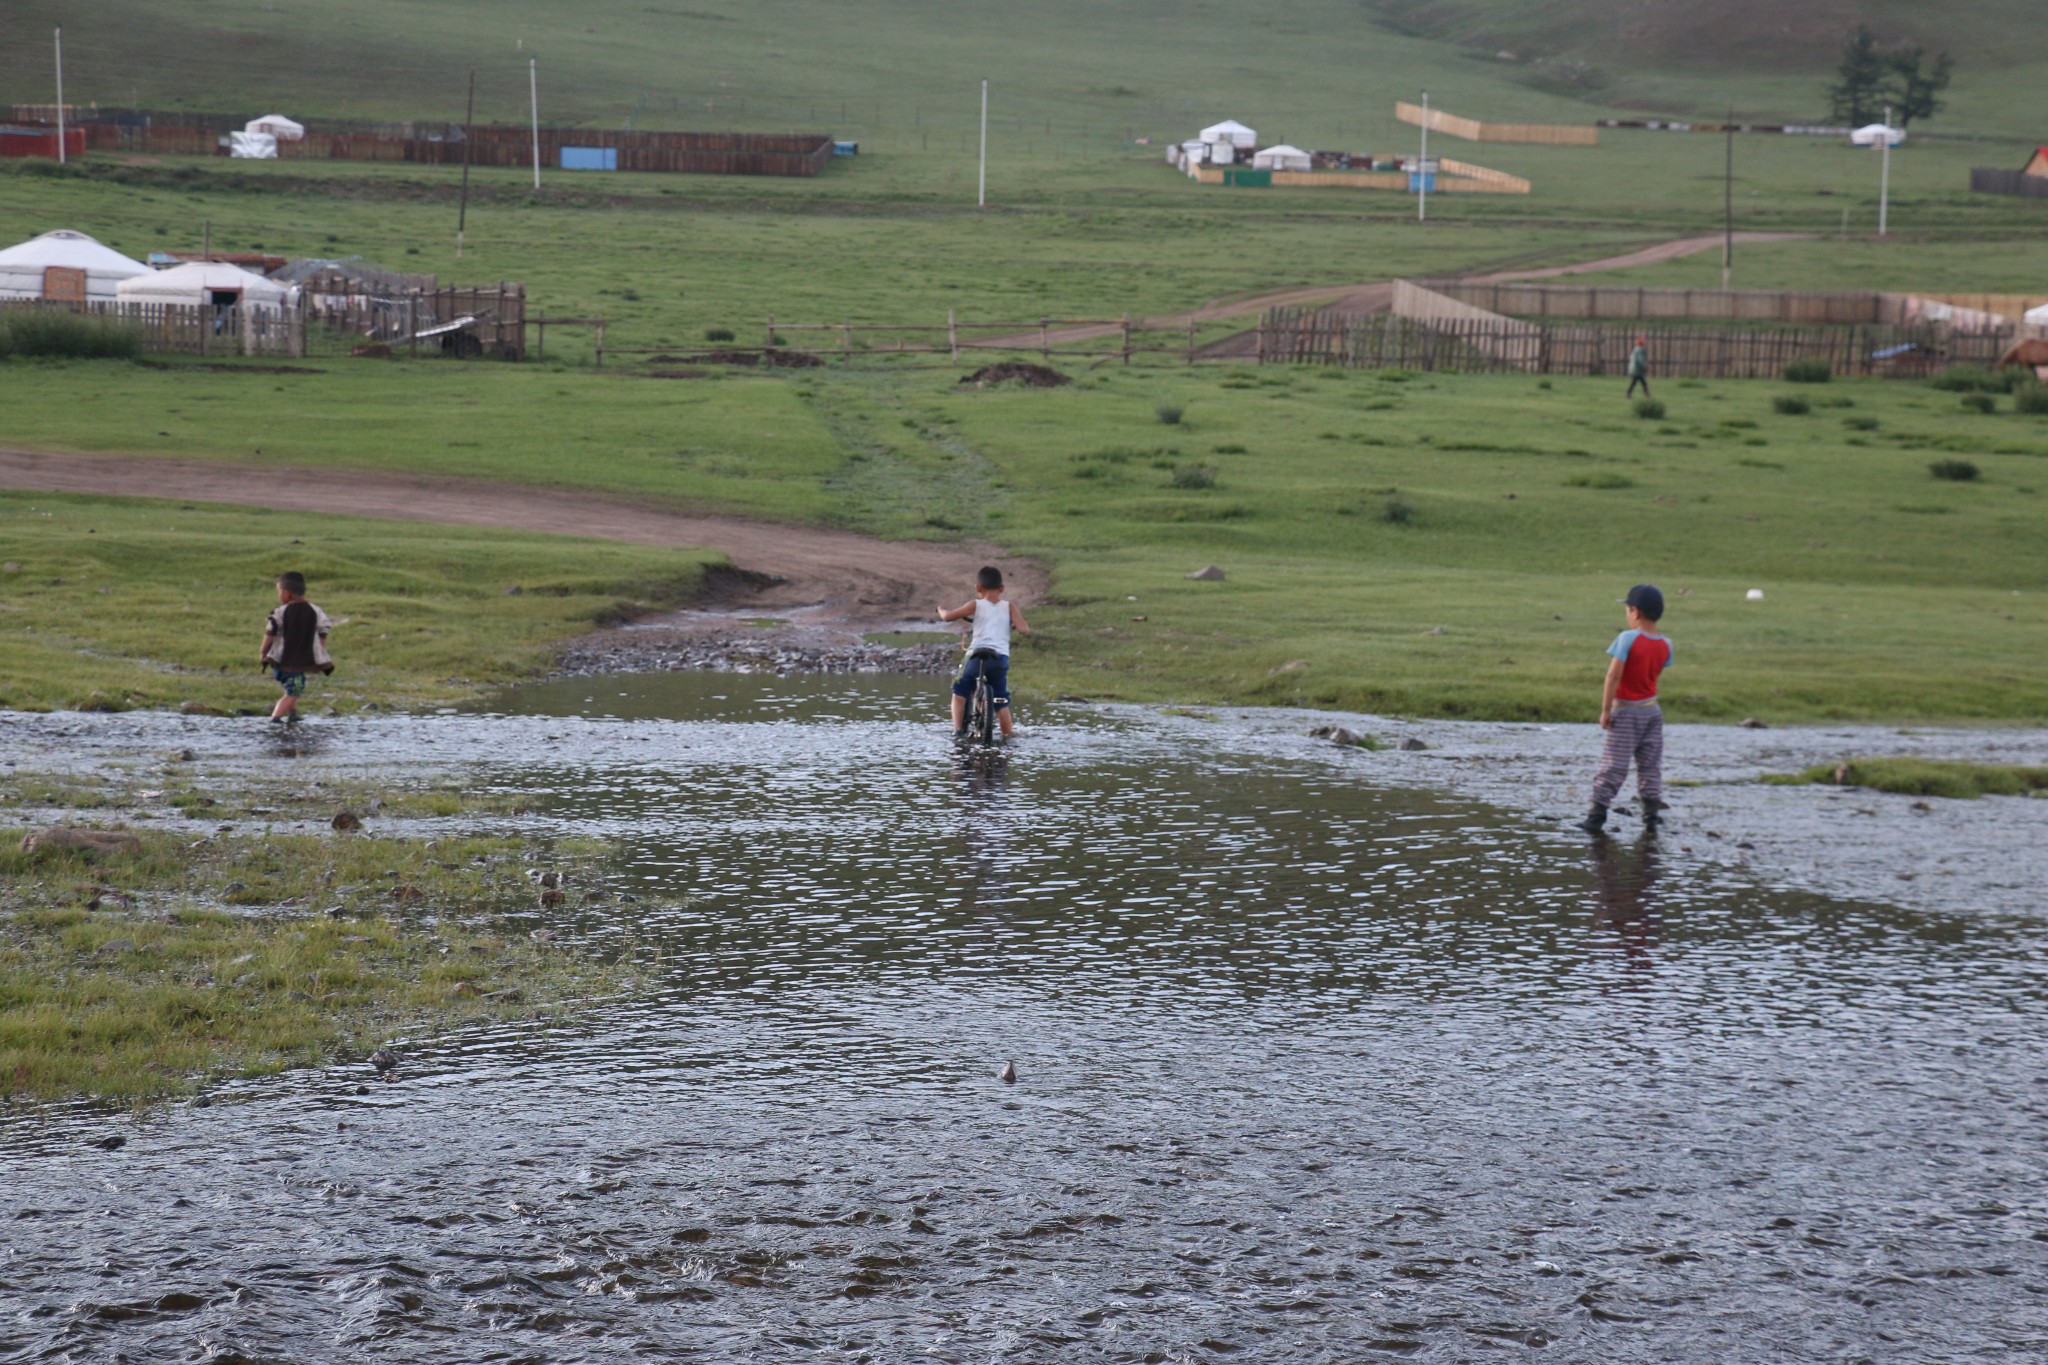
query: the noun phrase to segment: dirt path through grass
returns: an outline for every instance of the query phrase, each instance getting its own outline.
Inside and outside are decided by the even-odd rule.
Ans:
[[[350,469],[271,468],[223,462],[0,450],[0,486],[31,491],[171,499],[448,524],[497,527],[672,547],[708,547],[725,553],[740,573],[723,577],[714,590],[714,608],[786,616],[826,631],[856,631],[929,616],[934,600],[966,598],[976,569],[998,553],[988,546],[916,541],[886,541],[844,531],[673,511],[642,501],[614,495],[421,475],[399,475]],[[1023,601],[1042,597],[1048,581],[1040,566],[1005,560]]]
[[[1309,306],[1350,313],[1383,311],[1392,305],[1393,280],[1291,288],[1215,300],[1188,312],[1144,320],[1145,327],[1160,329],[1180,328],[1260,313],[1274,307]],[[1611,257],[1562,265],[1475,274],[1464,278],[1482,282],[1532,280],[1641,267],[1705,251],[1723,244],[1721,233],[1670,240]],[[1046,337],[1030,333],[976,343],[978,347],[1032,349],[1044,344],[1066,344],[1116,334],[1114,326],[1053,329]],[[1197,356],[1209,359],[1255,355],[1254,333],[1248,332],[1201,347]],[[1739,232],[1733,235],[1737,244],[1795,240],[1805,233]]]

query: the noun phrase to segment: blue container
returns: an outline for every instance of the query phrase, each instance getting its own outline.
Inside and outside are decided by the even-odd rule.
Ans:
[[[1434,192],[1436,188],[1436,174],[1432,173],[1426,175],[1420,172],[1410,171],[1408,191],[1412,193],[1427,192]]]
[[[849,157],[858,155],[858,143],[849,141],[834,141],[833,146],[833,156]]]
[[[560,168],[567,170],[592,170],[615,171],[617,167],[617,149],[605,147],[579,147],[565,146],[560,149]]]

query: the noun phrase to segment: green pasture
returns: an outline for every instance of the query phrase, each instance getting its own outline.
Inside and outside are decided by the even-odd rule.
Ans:
[[[1935,126],[2028,137],[2045,63],[2023,38],[2035,14],[2015,0],[1933,11],[1898,0],[1868,0],[1847,10],[1807,4],[1640,8],[1599,0],[1531,7],[1489,0],[1421,5],[1408,0],[1292,0],[1260,10],[1255,24],[1221,7],[1147,0],[1111,5],[1055,0],[1025,6],[966,0],[939,13],[908,0],[837,6],[789,0],[590,0],[571,6],[539,0],[355,0],[347,5],[200,0],[172,7],[143,0],[106,0],[84,12],[55,0],[26,0],[9,12],[18,38],[0,56],[0,76],[19,99],[52,98],[48,32],[65,25],[67,95],[81,103],[460,120],[469,69],[476,69],[478,119],[520,123],[527,117],[528,57],[538,58],[543,118],[601,126],[815,128],[846,138],[961,142],[974,130],[979,79],[992,78],[992,118],[998,134],[1084,146],[1136,136],[1172,136],[1230,114],[1284,140],[1370,138],[1391,122],[1391,102],[1429,88],[1439,104],[1476,118],[1582,122],[1607,113],[1793,121],[1823,122],[1825,78],[1848,24],[1867,19],[1885,39],[1953,49],[1959,66],[1949,115]]]
[[[335,674],[310,684],[309,707],[409,706],[466,696],[545,666],[552,643],[593,625],[685,600],[700,588],[707,554],[557,537],[196,504],[0,492],[0,540],[7,558],[0,580],[0,709],[175,707],[187,701],[228,712],[267,712],[278,688],[255,664],[278,572],[295,567],[308,575],[312,597],[334,616]]]
[[[978,536],[1049,563],[1056,580],[1016,674],[1027,695],[1072,692],[1186,702],[1271,702],[1473,717],[1571,719],[1588,714],[1622,589],[1644,579],[1665,586],[1682,658],[1666,689],[1677,718],[2027,719],[2048,705],[2048,686],[2027,663],[2048,647],[2047,572],[2033,553],[2048,482],[2048,417],[1970,410],[1957,394],[1903,381],[1660,383],[1665,420],[1639,420],[1613,380],[1424,375],[1229,366],[1098,368],[1065,389],[962,389],[951,372],[828,370],[666,381],[595,372],[331,362],[302,377],[80,362],[40,365],[11,408],[16,441],[70,435],[69,448],[224,458],[264,466],[407,468],[550,486],[569,484],[782,519],[826,521],[887,536]],[[164,516],[147,504],[8,496],[8,529],[35,538],[7,600],[34,630],[5,637],[11,704],[137,704],[268,693],[245,661],[269,577],[288,555],[313,577],[315,598],[352,623],[337,635],[336,701],[407,701],[502,681],[583,622],[686,592],[702,561],[632,547],[213,509]],[[371,440],[348,434],[380,374],[441,394]],[[135,416],[164,404],[171,383],[183,407],[224,415],[153,443],[139,436]],[[480,669],[475,646],[503,622],[513,638]],[[552,418],[508,396],[545,383]],[[1944,459],[1976,466],[1971,482],[1933,477]],[[601,433],[587,452],[559,436],[592,425]],[[1184,578],[1209,562],[1226,569],[1222,584]],[[248,429],[265,444],[213,439],[208,431]],[[1807,413],[1777,412],[1774,398],[1804,397]]]

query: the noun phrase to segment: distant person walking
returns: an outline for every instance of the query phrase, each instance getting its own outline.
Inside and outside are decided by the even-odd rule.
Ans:
[[[1628,362],[1629,385],[1626,397],[1633,398],[1639,384],[1645,398],[1650,397],[1649,372],[1650,364],[1646,338],[1638,336],[1635,340]]]
[[[297,722],[297,699],[304,694],[308,672],[332,673],[334,666],[325,644],[330,627],[329,619],[321,609],[306,600],[306,580],[301,572],[283,572],[276,581],[278,604],[268,618],[258,667],[267,668],[284,691],[270,717],[274,723]]]

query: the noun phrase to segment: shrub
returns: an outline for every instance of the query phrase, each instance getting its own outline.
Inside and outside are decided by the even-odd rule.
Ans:
[[[1815,357],[1791,361],[1783,368],[1782,377],[1787,383],[1825,383],[1831,381],[1832,373],[1827,361]]]
[[[1880,424],[1877,418],[1866,416],[1854,416],[1843,419],[1844,425],[1854,430],[1861,431],[1872,431],[1878,429]]]
[[[1381,515],[1382,520],[1392,525],[1403,526],[1411,524],[1415,514],[1413,506],[1397,493],[1386,498],[1382,506]]]
[[[2032,415],[2048,415],[2048,388],[2036,381],[2016,386],[2013,390],[2014,406],[2016,412]]]
[[[1777,413],[1785,415],[1803,415],[1811,412],[1811,405],[1806,398],[1796,395],[1780,395],[1773,398],[1772,402],[1773,408]]]
[[[704,339],[708,342],[732,342],[735,338],[735,333],[729,328],[715,327],[706,329]]]
[[[1646,397],[1636,400],[1633,405],[1634,414],[1638,419],[1660,421],[1666,416],[1666,407],[1661,401]]]
[[[1985,414],[1993,413],[1996,409],[1996,397],[1990,392],[1972,392],[1962,394],[1960,401],[1963,407]]]
[[[1928,381],[1929,386],[1939,390],[1958,392],[1975,392],[1982,391],[1996,382],[1988,372],[1976,366],[1959,365],[1949,367],[1931,376]]]
[[[1552,381],[1548,379],[1538,380],[1537,388],[1540,390],[1551,390],[1553,387]]]
[[[1930,473],[1937,479],[1960,482],[1975,481],[1981,472],[1975,464],[1967,460],[1945,459],[1933,462],[1929,466]]]
[[[1214,453],[1221,455],[1239,455],[1248,453],[1247,447],[1242,444],[1234,443],[1218,444],[1212,448]]]
[[[1209,466],[1197,464],[1176,465],[1170,477],[1170,486],[1177,489],[1194,490],[1212,489],[1216,486],[1216,475]]]
[[[140,333],[130,324],[103,316],[88,316],[52,309],[11,309],[0,315],[0,356],[91,359],[136,359],[142,352]]]
[[[1624,475],[1609,471],[1591,473],[1572,476],[1564,481],[1566,486],[1607,490],[1624,489],[1634,486],[1634,481]]]
[[[1181,423],[1185,411],[1183,406],[1175,404],[1160,404],[1155,409],[1155,415],[1158,421],[1167,425],[1177,425]]]

